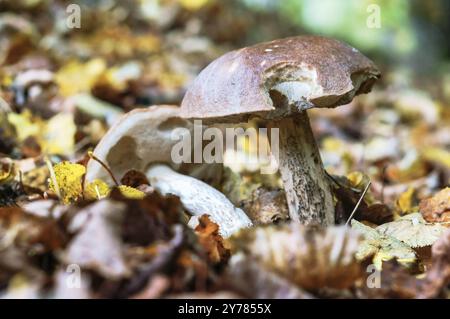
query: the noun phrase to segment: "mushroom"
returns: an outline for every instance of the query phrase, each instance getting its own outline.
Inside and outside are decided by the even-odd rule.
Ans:
[[[350,102],[355,95],[369,92],[380,73],[375,65],[355,48],[333,39],[315,36],[298,36],[259,44],[227,53],[213,62],[200,73],[188,90],[181,104],[181,115],[188,119],[201,119],[205,124],[218,123],[243,123],[254,117],[259,117],[265,120],[268,128],[279,128],[279,145],[271,145],[273,154],[279,158],[279,166],[288,202],[290,219],[306,224],[320,223],[326,225],[334,223],[334,208],[331,190],[310,125],[306,110],[315,107],[335,107]]]
[[[239,229],[252,226],[250,219],[241,209],[237,208],[220,192],[206,183],[193,177],[210,180],[213,175],[218,175],[216,170],[221,168],[219,164],[191,164],[187,163],[177,164],[172,161],[172,151],[175,144],[179,142],[174,136],[176,128],[183,128],[192,134],[193,126],[190,122],[179,117],[179,108],[175,106],[154,106],[146,109],[136,109],[124,115],[117,123],[113,125],[94,150],[94,155],[107,165],[115,177],[120,178],[128,171],[132,169],[144,172],[154,188],[163,194],[172,194],[178,196],[186,210],[194,216],[210,215],[211,219],[219,225],[219,232],[223,237],[228,237]],[[85,183],[100,179],[111,184],[114,182],[108,172],[96,161],[92,159],[88,162]],[[195,224],[195,219],[189,225]]]

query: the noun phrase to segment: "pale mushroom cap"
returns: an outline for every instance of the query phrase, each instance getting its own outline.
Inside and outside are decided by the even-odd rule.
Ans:
[[[337,40],[316,36],[298,36],[259,44],[230,52],[215,60],[200,73],[188,90],[182,102],[181,113],[184,118],[197,118],[212,122],[243,122],[253,115],[265,118],[279,118],[291,114],[293,104],[296,112],[313,107],[334,107],[350,102],[355,95],[369,92],[380,73],[374,63],[354,48]]]
[[[111,169],[114,174],[116,179],[120,180],[126,172],[132,169],[143,171],[152,163],[166,163],[173,166],[171,155],[172,147],[180,141],[172,138],[172,133],[175,128],[186,128],[191,132],[193,127],[190,122],[179,117],[179,107],[163,105],[161,106],[154,106],[143,109],[136,109],[126,114],[112,126],[96,147],[93,154],[100,159]],[[90,182],[96,179],[101,179],[111,184],[112,180],[106,170],[97,162],[91,159],[88,163],[85,181]]]

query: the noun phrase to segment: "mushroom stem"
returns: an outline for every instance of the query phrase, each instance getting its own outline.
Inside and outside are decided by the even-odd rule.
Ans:
[[[198,217],[205,214],[209,215],[212,221],[218,224],[219,228],[219,233],[226,238],[230,236],[241,228],[251,227],[252,223],[248,217],[241,209],[237,208],[219,191],[205,183],[192,177],[180,174],[171,169],[169,166],[161,164],[154,164],[147,170],[146,175],[153,187],[164,195],[168,194],[172,194],[179,197],[185,209],[191,214]]]
[[[279,167],[285,190],[288,204],[290,217],[293,221],[305,224],[315,224],[330,225],[334,223],[334,208],[331,188],[328,182],[317,145],[314,138],[306,111],[302,112],[283,119],[270,121],[269,126],[279,128]]]

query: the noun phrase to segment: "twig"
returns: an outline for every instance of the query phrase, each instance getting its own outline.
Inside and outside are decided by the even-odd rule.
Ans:
[[[348,219],[346,223],[345,222],[346,227],[350,221],[355,213],[364,197],[368,190],[371,184],[371,181],[369,181],[366,186],[363,192],[356,205]]]
[[[116,186],[118,186],[120,185],[114,176],[112,172],[108,166],[101,160],[94,155],[92,151],[89,151],[88,154],[89,157],[94,160],[98,162],[109,174],[113,180]]]
[[[44,160],[49,170],[50,174],[50,179],[51,179],[54,186],[55,192],[58,198],[61,199],[61,194],[59,186],[57,182],[56,175],[54,171],[53,166],[49,158],[45,156]]]

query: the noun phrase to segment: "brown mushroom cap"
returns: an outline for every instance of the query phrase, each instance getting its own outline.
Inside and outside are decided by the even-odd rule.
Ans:
[[[299,111],[314,107],[334,107],[350,102],[355,95],[369,92],[380,73],[374,63],[354,48],[337,40],[318,36],[298,36],[259,44],[230,52],[215,60],[201,72],[187,92],[182,102],[181,111],[183,117],[201,119],[212,122],[243,122],[252,116],[274,119],[284,117],[295,111]]]

